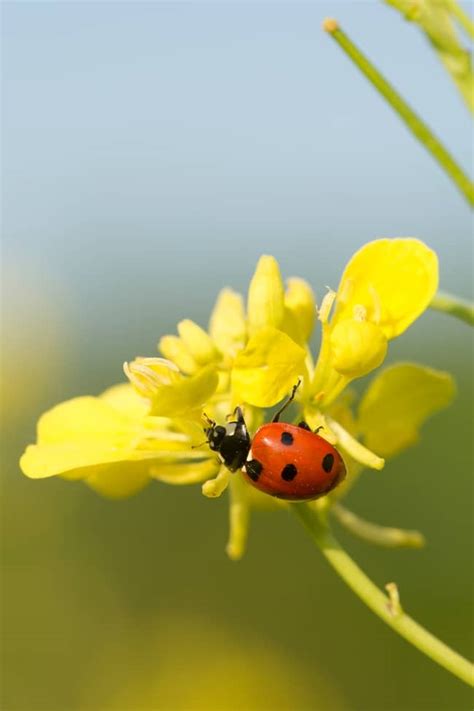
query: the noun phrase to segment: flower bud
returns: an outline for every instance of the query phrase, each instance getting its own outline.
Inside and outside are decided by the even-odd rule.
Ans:
[[[183,373],[190,374],[195,373],[198,367],[196,362],[183,342],[179,337],[172,335],[168,335],[161,338],[158,344],[158,348],[164,357],[174,362]]]
[[[246,337],[246,320],[244,306],[242,296],[230,289],[224,288],[220,292],[210,318],[209,327],[209,333],[211,337],[223,354],[234,356],[236,352],[244,346]]]
[[[387,349],[387,340],[382,330],[377,326],[369,321],[348,319],[337,323],[333,329],[330,337],[332,365],[337,372],[350,378],[361,377],[381,365],[385,357]]]
[[[260,258],[255,272],[250,284],[248,295],[248,322],[251,333],[266,327],[278,328],[282,323],[284,316],[284,288],[278,263],[273,256],[264,255]]]
[[[316,317],[316,306],[314,294],[310,286],[305,280],[298,278],[289,278],[288,285],[285,295],[285,305],[290,313],[291,318],[295,320],[304,342],[308,341],[312,333]]]
[[[178,332],[181,339],[187,349],[196,362],[200,365],[206,365],[216,360],[218,356],[217,350],[210,336],[199,325],[188,319],[181,321],[178,325]]]

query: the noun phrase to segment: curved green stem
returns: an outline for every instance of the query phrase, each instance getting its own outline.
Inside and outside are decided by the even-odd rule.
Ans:
[[[438,163],[456,185],[470,205],[474,205],[474,185],[459,165],[427,125],[413,110],[378,70],[339,27],[335,20],[327,19],[323,25],[325,29],[378,91],[392,107],[416,138],[424,145],[426,149]]]
[[[474,305],[470,302],[445,292],[438,292],[433,299],[430,305],[430,308],[443,312],[464,321],[470,325],[474,325]]]
[[[349,531],[363,540],[376,545],[389,548],[405,547],[412,548],[422,548],[425,543],[424,536],[419,532],[415,530],[407,530],[398,528],[382,526],[365,520],[340,504],[334,503],[330,510],[338,521]]]
[[[306,504],[292,504],[291,507],[310,534],[313,540],[330,564],[353,591],[372,611],[410,643],[434,661],[468,684],[474,687],[474,666],[422,627],[402,611],[398,601],[394,604],[394,591],[395,585],[391,584],[389,595],[385,595],[366,575],[343,549],[333,536],[322,515],[315,511]]]

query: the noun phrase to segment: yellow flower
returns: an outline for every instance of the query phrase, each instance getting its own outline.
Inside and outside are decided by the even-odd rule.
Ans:
[[[367,374],[383,362],[387,349],[387,342],[403,333],[427,308],[437,290],[438,282],[438,261],[435,253],[419,240],[411,238],[378,239],[367,244],[354,254],[345,269],[337,293],[330,292],[322,303],[320,314],[323,333],[322,347],[311,384],[312,393],[321,406],[330,404],[353,379]],[[330,312],[334,306],[334,313],[331,319]]]
[[[32,478],[43,478],[59,475],[67,479],[82,480],[94,489],[105,495],[116,498],[130,495],[141,489],[153,478],[170,478],[170,466],[174,470],[176,483],[203,481],[218,470],[214,459],[191,447],[202,438],[200,427],[192,421],[149,416],[149,403],[135,393],[131,386],[125,384],[111,388],[98,397],[80,397],[64,402],[45,413],[38,422],[37,444],[28,446],[19,463],[26,475]]]
[[[270,256],[261,257],[250,283],[246,309],[241,295],[227,288],[219,293],[207,330],[187,319],[178,323],[177,334],[162,337],[158,346],[163,357],[141,357],[123,366],[131,385],[115,386],[98,397],[77,397],[50,410],[39,419],[37,443],[28,447],[20,462],[24,473],[34,479],[57,475],[70,479],[80,479],[107,496],[125,496],[138,490],[152,479],[178,484],[203,482],[203,493],[210,498],[220,496],[230,484],[230,537],[227,549],[230,558],[238,559],[244,552],[250,508],[282,508],[285,504],[251,488],[239,474],[230,474],[203,440],[203,414],[221,424],[237,404],[244,408],[247,425],[252,434],[266,419],[265,409],[278,404],[300,379],[301,383],[295,403],[299,419],[303,418],[314,428],[322,426],[321,434],[342,451],[349,473],[347,483],[317,504],[329,507],[347,490],[364,467],[382,469],[385,458],[416,442],[420,427],[428,416],[448,404],[455,388],[449,375],[411,364],[388,367],[371,383],[355,414],[345,386],[383,364],[389,341],[402,333],[428,306],[438,286],[437,256],[420,241],[408,238],[375,240],[362,247],[347,264],[337,292],[329,290],[318,311],[311,286],[295,276],[284,285],[277,260]],[[308,343],[318,316],[323,331],[319,356],[314,360]]]

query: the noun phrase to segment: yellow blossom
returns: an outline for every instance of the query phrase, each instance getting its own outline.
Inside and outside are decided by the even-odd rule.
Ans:
[[[249,287],[246,311],[243,296],[227,288],[220,292],[211,314],[208,331],[187,318],[177,325],[178,335],[165,335],[158,344],[163,357],[139,357],[123,366],[131,385],[115,386],[98,397],[77,397],[45,413],[39,420],[37,442],[27,448],[20,463],[25,474],[35,479],[57,475],[69,479],[80,479],[100,493],[117,498],[136,492],[152,479],[179,485],[202,482],[203,495],[214,499],[230,488],[230,534],[227,550],[232,559],[240,558],[245,548],[251,508],[281,508],[287,505],[251,488],[244,478],[223,467],[216,453],[203,441],[204,417],[223,424],[237,404],[243,408],[248,429],[252,435],[268,416],[265,411],[285,398],[297,382],[301,383],[295,403],[297,421],[304,419],[343,454],[348,474],[345,483],[316,505],[330,507],[349,489],[365,466],[379,471],[384,465],[384,457],[390,457],[416,441],[425,418],[449,403],[455,389],[449,375],[411,364],[394,365],[380,372],[355,408],[346,385],[383,364],[389,340],[401,334],[426,309],[438,285],[437,256],[418,239],[381,239],[364,245],[348,262],[337,291],[329,290],[317,311],[313,290],[306,281],[293,276],[285,288],[278,263],[273,256],[261,256]],[[323,336],[318,357],[314,359],[308,343],[318,316]],[[340,510],[340,517],[357,529],[359,518]],[[385,540],[404,540],[403,535],[390,533]],[[365,536],[378,528],[364,523]]]
[[[127,496],[143,488],[152,476],[159,478],[160,465],[174,464],[178,477],[183,469],[193,462],[194,482],[213,474],[207,470],[200,477],[194,465],[203,461],[213,461],[207,454],[191,448],[200,436],[199,427],[195,426],[193,438],[190,433],[189,425],[183,428],[176,420],[148,416],[149,404],[141,398],[127,385],[120,385],[110,389],[98,397],[79,397],[65,402],[53,408],[43,415],[38,422],[37,444],[28,446],[19,463],[26,475],[32,478],[44,478],[56,475],[69,479],[81,479],[101,493],[113,497]]]
[[[363,376],[382,364],[385,358],[387,350],[387,340],[382,330],[376,325],[368,321],[360,319],[347,319],[336,324],[331,331],[330,342],[333,368],[339,373],[350,378]]]
[[[299,346],[286,334],[271,327],[265,327],[249,339],[245,349],[240,352],[236,358],[232,372],[232,386],[234,390],[234,400],[247,402],[258,407],[268,407],[274,405],[285,396],[297,380],[299,375],[303,372],[305,356],[304,350]]]
[[[407,447],[415,444],[419,440],[421,426],[433,414],[449,405],[455,394],[455,387],[452,377],[447,373],[412,363],[399,363],[383,370],[373,380],[362,398],[358,411],[358,428],[368,447],[375,449],[384,456],[393,456]]]
[[[436,254],[418,239],[410,238],[376,240],[365,245],[353,256],[344,270],[338,290],[333,325],[353,316],[354,308],[362,306],[365,310],[367,320],[379,326],[389,340],[403,333],[428,306],[436,291],[438,284],[438,262]]]
[[[428,306],[436,291],[438,283],[438,261],[435,253],[419,240],[411,238],[378,239],[365,245],[353,255],[345,269],[336,295],[328,294],[319,311],[323,332],[322,345],[311,385],[311,392],[320,405],[330,405],[352,379],[365,375],[383,363],[386,351],[386,341],[402,334]]]
[[[315,297],[310,285],[305,280],[295,277],[293,277],[287,280],[287,287],[284,298],[285,311],[284,330],[301,345],[303,345],[310,340],[315,324],[317,311]]]
[[[218,359],[218,355],[217,350],[210,336],[199,326],[192,321],[188,319],[181,321],[178,325],[178,332],[182,341],[187,349],[198,365],[204,366]]]
[[[232,357],[239,350],[244,346],[246,338],[246,324],[244,304],[241,295],[229,289],[223,289],[220,293],[214,308],[212,312],[209,324],[209,332],[210,336],[223,355],[227,354]]]
[[[262,256],[259,261],[254,275],[249,286],[247,310],[248,314],[248,327],[251,334],[265,327],[279,328],[283,321],[285,313],[284,294],[284,287],[278,263],[273,256]]]

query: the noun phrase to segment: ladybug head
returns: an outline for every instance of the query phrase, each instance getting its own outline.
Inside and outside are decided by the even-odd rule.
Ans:
[[[210,449],[218,453],[222,462],[230,471],[234,472],[242,468],[247,459],[251,444],[245,421],[241,410],[238,406],[233,415],[237,418],[226,425],[227,426],[218,425],[213,421],[206,417],[209,426],[204,429]]]
[[[222,442],[226,434],[226,428],[222,426],[213,423],[208,427],[204,429],[210,449],[214,451],[219,451]]]

